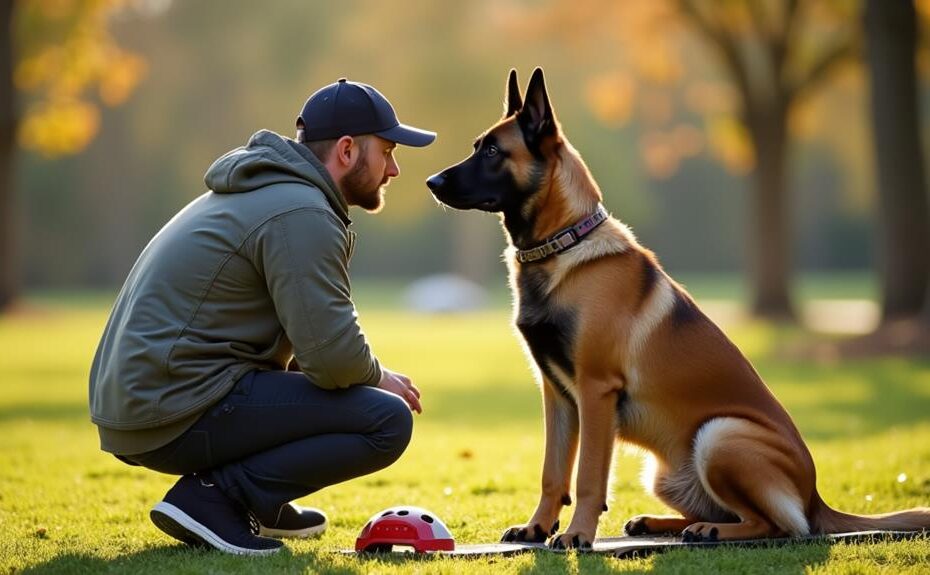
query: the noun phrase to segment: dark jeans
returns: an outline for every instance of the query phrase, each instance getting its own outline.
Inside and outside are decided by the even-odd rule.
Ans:
[[[398,396],[377,388],[361,385],[339,390],[324,390],[314,385],[300,372],[254,371],[243,377],[227,395],[214,405],[184,434],[164,447],[143,454],[123,457],[133,463],[168,474],[209,473],[214,483],[253,512],[264,525],[274,525],[283,504],[328,486],[377,471],[396,461],[408,445],[412,430],[412,416],[405,402]]]

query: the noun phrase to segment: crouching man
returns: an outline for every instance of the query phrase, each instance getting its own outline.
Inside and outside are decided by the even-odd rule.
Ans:
[[[98,427],[102,449],[129,464],[182,476],[150,513],[155,526],[180,541],[239,554],[269,554],[283,546],[277,538],[320,535],[328,521],[322,511],[295,506],[291,501],[328,486],[380,470],[397,460],[408,444],[412,429],[411,410],[421,412],[420,393],[408,378],[379,364],[358,324],[347,269],[356,238],[350,228],[349,205],[377,212],[382,205],[385,185],[400,172],[392,152],[397,144],[421,147],[433,142],[435,134],[400,124],[390,103],[374,88],[342,79],[313,93],[299,114],[295,140],[265,130],[254,134],[247,144],[220,157],[204,177],[209,191],[186,206],[159,231],[141,253],[119,294],[97,350],[90,374],[89,400],[92,420]]]

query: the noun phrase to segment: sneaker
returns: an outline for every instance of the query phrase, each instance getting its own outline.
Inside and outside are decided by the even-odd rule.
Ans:
[[[264,537],[297,538],[307,538],[321,535],[326,529],[328,525],[327,517],[322,511],[311,508],[304,508],[290,503],[282,506],[277,521],[273,526],[267,526],[260,522],[259,534]]]
[[[219,488],[202,476],[185,475],[167,492],[163,500],[151,510],[150,517],[153,523],[165,533],[183,542],[197,546],[208,545],[226,553],[245,555],[266,555],[278,551],[283,545],[280,541],[257,535],[258,523],[240,504],[230,498]]]

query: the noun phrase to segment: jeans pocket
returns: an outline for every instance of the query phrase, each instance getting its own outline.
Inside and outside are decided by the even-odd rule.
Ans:
[[[229,394],[231,396],[247,396],[251,394],[253,384],[255,376],[258,372],[258,370],[254,370],[243,375],[233,387],[233,388]]]

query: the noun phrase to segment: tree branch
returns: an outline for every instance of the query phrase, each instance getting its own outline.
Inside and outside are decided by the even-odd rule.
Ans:
[[[775,41],[778,36],[771,18],[767,18],[762,7],[763,2],[756,0],[746,0],[745,3],[747,5],[755,27],[758,32],[759,36],[765,39],[767,44]]]
[[[724,66],[734,80],[741,95],[745,106],[744,113],[748,114],[753,102],[753,94],[751,89],[748,71],[743,61],[740,57],[735,40],[720,26],[714,23],[702,13],[693,0],[678,0],[678,4],[686,18],[688,18],[701,34],[720,52]]]
[[[783,26],[780,35],[775,38],[773,49],[773,60],[775,76],[778,81],[783,85],[785,84],[785,67],[788,60],[788,50],[791,45],[792,39],[798,18],[798,0],[789,0],[786,4],[783,19]]]
[[[786,82],[786,98],[790,101],[796,98],[802,98],[821,82],[842,62],[856,55],[859,51],[859,47],[853,36],[849,35],[843,40],[838,41],[829,49],[824,52],[821,56],[810,68],[806,74],[792,82]]]

